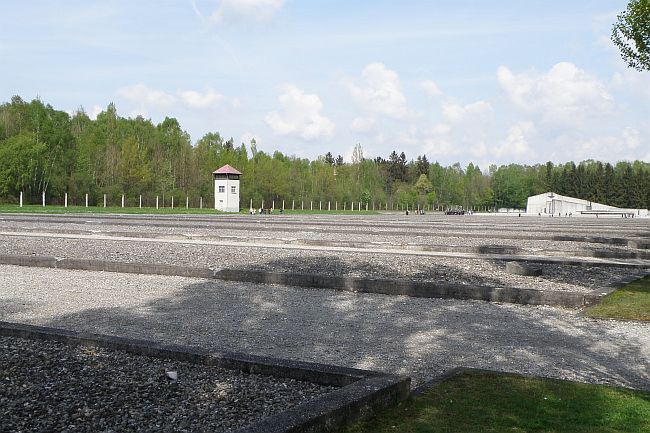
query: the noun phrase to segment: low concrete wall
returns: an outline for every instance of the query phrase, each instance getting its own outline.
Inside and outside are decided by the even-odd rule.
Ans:
[[[162,344],[149,341],[94,334],[87,334],[55,328],[0,322],[0,335],[24,338],[57,341],[70,345],[94,346],[158,358],[165,358],[265,375],[311,382],[340,388],[281,413],[268,417],[237,431],[237,433],[259,433],[322,432],[334,430],[357,419],[392,405],[408,396],[410,391],[410,378],[357,369],[322,364],[301,362],[229,352],[211,352],[201,348]]]
[[[548,291],[532,289],[468,285],[406,280],[376,279],[369,279],[321,275],[251,270],[228,269],[214,270],[207,268],[198,268],[158,264],[149,264],[77,259],[57,259],[53,257],[0,255],[0,264],[4,264],[62,269],[147,274],[189,277],[253,283],[276,284],[303,287],[342,290],[356,292],[431,298],[447,298],[536,305],[550,305],[574,308],[595,304],[601,302],[603,294],[589,294],[559,291]]]
[[[448,298],[468,300],[477,300],[535,305],[552,305],[575,308],[600,302],[601,295],[594,295],[572,292],[548,291],[528,289],[462,285],[458,284],[442,284],[431,282],[400,280],[376,279],[365,279],[307,274],[287,273],[264,271],[222,269],[215,273],[215,278],[232,281],[287,285],[314,288],[323,288],[357,292],[432,298]]]

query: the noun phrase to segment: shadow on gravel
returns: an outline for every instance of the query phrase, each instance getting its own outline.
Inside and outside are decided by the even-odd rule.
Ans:
[[[104,301],[105,306],[51,317],[44,325],[105,334],[151,339],[161,342],[200,346],[218,351],[226,350],[411,375],[416,385],[456,366],[485,368],[605,383],[613,383],[650,390],[650,339],[647,326],[584,319],[565,310],[449,300],[421,299],[264,285],[252,285],[207,281],[187,285],[170,296],[127,307],[124,299]],[[11,314],[6,314],[4,320],[11,320]]]
[[[450,282],[470,284],[481,281],[483,285],[503,285],[502,280],[498,278],[476,272],[470,272],[459,267],[452,267],[438,263],[435,257],[431,257],[426,263],[418,260],[419,264],[412,262],[410,256],[396,256],[393,261],[385,266],[380,267],[374,262],[366,261],[360,256],[355,256],[353,261],[342,259],[332,254],[325,254],[318,256],[302,257],[297,255],[270,260],[260,264],[239,267],[236,269],[249,270],[264,270],[280,272],[327,275],[341,277],[398,279],[441,282]],[[506,266],[496,261],[488,261],[496,266]],[[392,256],[381,256],[390,262]]]
[[[21,299],[14,298],[2,299],[0,297],[0,321],[10,320],[11,316],[21,313],[26,312],[34,308],[32,305],[30,305]]]
[[[409,256],[395,256],[393,261],[379,268],[375,262],[364,261],[363,256],[358,256],[351,260],[344,260],[332,254],[308,257],[296,256],[284,257],[249,266],[238,267],[237,269],[256,271],[261,269],[270,271],[307,274],[322,274],[340,277],[399,279],[488,286],[493,287],[513,287],[512,281],[508,278],[524,279],[525,286],[516,286],[534,289],[540,287],[536,282],[543,280],[558,284],[570,284],[583,287],[589,292],[603,287],[603,281],[618,282],[611,275],[635,275],[639,272],[626,269],[608,268],[550,264],[539,264],[543,271],[541,277],[504,276],[506,260],[492,260],[484,258],[475,260],[459,259],[457,267],[440,264],[434,256],[426,261],[421,260],[411,261]],[[495,245],[484,245],[479,248],[492,249]]]

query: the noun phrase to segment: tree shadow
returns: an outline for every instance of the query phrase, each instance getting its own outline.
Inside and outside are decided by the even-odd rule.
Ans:
[[[254,264],[234,267],[243,270],[264,270],[277,272],[322,275],[357,278],[378,278],[396,280],[405,280],[474,285],[493,287],[512,287],[538,289],[541,282],[546,282],[545,287],[551,286],[553,290],[568,290],[573,286],[581,292],[608,291],[611,286],[629,280],[630,276],[640,276],[644,274],[641,270],[593,266],[546,264],[534,264],[542,269],[542,276],[530,277],[506,274],[505,268],[507,260],[486,258],[474,259],[457,259],[469,265],[465,266],[452,266],[441,263],[434,257],[423,257],[398,255],[384,261],[384,265],[377,264],[381,259],[364,259],[356,255],[350,260],[345,260],[345,255],[332,253],[304,257],[297,255],[281,257]]]
[[[27,318],[19,313],[5,312],[4,320],[23,317],[22,321],[82,331],[155,340],[160,342],[199,346],[216,351],[224,350],[410,375],[416,385],[456,366],[483,368],[600,383],[617,384],[650,390],[650,329],[648,325],[587,319],[572,311],[546,307],[531,307],[473,301],[429,299],[343,292],[326,289],[310,289],[273,285],[195,280],[168,295],[124,306],[124,299],[100,298],[96,307],[56,314],[54,306],[37,318]],[[330,259],[323,267],[339,268],[341,273],[365,270],[335,259]],[[90,283],[88,292],[78,296],[93,296]],[[293,271],[302,269],[300,263],[294,263]],[[394,271],[389,268],[382,271],[386,274]]]

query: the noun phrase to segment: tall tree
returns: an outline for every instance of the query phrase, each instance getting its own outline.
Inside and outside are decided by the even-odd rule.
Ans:
[[[650,0],[631,0],[628,5],[626,10],[617,16],[617,22],[613,25],[612,40],[618,47],[622,57],[629,67],[634,68],[640,71],[645,70],[650,71]]]

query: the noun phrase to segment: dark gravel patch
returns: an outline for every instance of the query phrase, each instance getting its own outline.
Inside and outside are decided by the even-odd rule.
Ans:
[[[170,360],[153,358],[100,348],[68,346],[58,342],[37,341],[11,337],[0,337],[0,432],[187,432],[204,431],[223,432],[245,426],[256,420],[287,409],[335,388],[289,379],[282,379]],[[169,377],[170,371],[177,374],[176,380]]]

